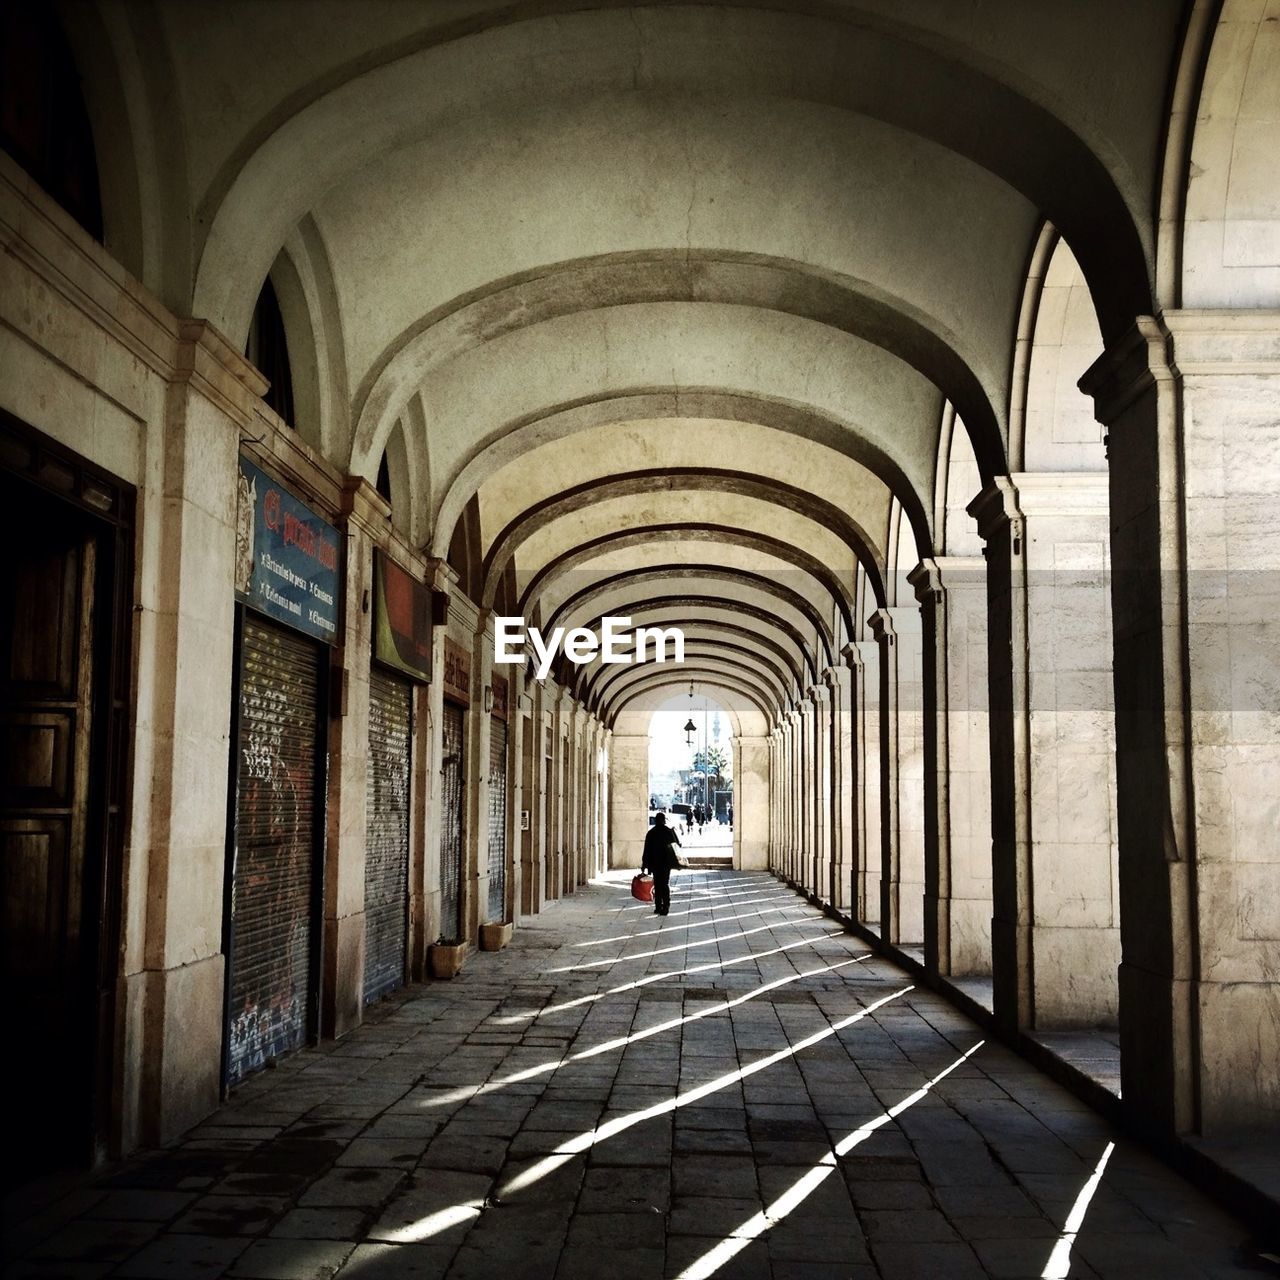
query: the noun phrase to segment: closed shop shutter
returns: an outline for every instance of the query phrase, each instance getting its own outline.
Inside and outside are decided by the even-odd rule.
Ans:
[[[232,1084],[280,1053],[302,1046],[308,1037],[313,983],[314,898],[319,770],[318,736],[319,652],[311,641],[245,613],[243,624],[238,776],[231,912],[227,1080]]]
[[[370,681],[369,752],[365,878],[365,944],[364,999],[370,1003],[404,981],[408,908],[411,686],[374,667]]]
[[[440,862],[441,868],[441,940],[449,942],[458,941],[462,938],[461,915],[461,894],[463,851],[464,753],[464,709],[454,704],[445,702],[443,710],[443,772]]]
[[[508,728],[506,721],[493,717],[490,722],[489,811],[488,871],[489,881],[488,919],[495,922],[504,920],[506,911],[506,870],[507,768]]]

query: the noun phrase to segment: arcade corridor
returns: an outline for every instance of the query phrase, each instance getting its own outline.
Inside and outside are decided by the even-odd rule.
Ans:
[[[0,6],[0,578],[0,982],[7,1022],[6,1222],[32,1275],[171,1277],[854,1276],[1245,1275],[1280,1258],[1280,100],[1280,0],[6,0]],[[660,924],[626,895],[658,815],[699,806],[727,820],[687,842],[680,904]],[[673,742],[659,774],[650,760],[667,718]]]
[[[1083,1277],[1235,1277],[1275,1273],[1247,1247],[1248,1231],[1130,1143],[1118,1141],[1094,1114],[766,873],[699,872],[679,876],[670,917],[660,923],[628,894],[624,876],[610,873],[524,926],[506,951],[479,956],[455,982],[404,988],[343,1041],[304,1051],[251,1078],[211,1117],[165,1151],[145,1153],[6,1228],[26,1251],[21,1276],[238,1277],[280,1280],[449,1276],[450,1280],[690,1277]]]

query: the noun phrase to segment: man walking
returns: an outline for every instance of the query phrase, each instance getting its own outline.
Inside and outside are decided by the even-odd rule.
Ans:
[[[670,904],[670,872],[681,864],[674,848],[680,845],[680,841],[674,830],[667,827],[665,814],[660,812],[655,815],[654,822],[646,835],[642,857],[642,869],[652,875],[654,883],[655,914],[668,915]]]

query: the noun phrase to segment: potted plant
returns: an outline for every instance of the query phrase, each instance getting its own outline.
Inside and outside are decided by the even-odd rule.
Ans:
[[[460,971],[467,949],[467,943],[463,941],[446,941],[442,940],[428,946],[428,962],[431,975],[438,979],[452,979]]]

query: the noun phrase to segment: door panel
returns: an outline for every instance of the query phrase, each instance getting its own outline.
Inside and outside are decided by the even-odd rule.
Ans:
[[[508,725],[502,720],[493,716],[490,728],[489,813],[488,875],[489,879],[488,920],[497,922],[506,919],[507,809],[507,779]]]
[[[91,1135],[93,953],[82,947],[94,666],[93,645],[97,535],[87,520],[9,482],[3,494],[5,515],[22,534],[10,537],[0,567],[0,882],[3,891],[1,955],[9,1025],[21,1029],[22,1042],[37,1052],[9,1057],[9,1066],[19,1074],[15,1125],[34,1145],[35,1170],[87,1158]]]
[[[313,1002],[315,862],[320,759],[318,752],[319,653],[312,641],[245,613],[242,636],[238,781],[232,890],[227,1075],[231,1084],[280,1054],[306,1044]]]
[[[370,678],[369,762],[366,799],[365,924],[364,998],[367,1003],[404,983],[408,914],[411,686],[375,667]]]
[[[464,845],[463,824],[465,780],[465,714],[462,707],[445,702],[443,716],[443,765],[442,816],[440,846],[441,890],[441,940],[456,941],[462,938],[461,895]]]

